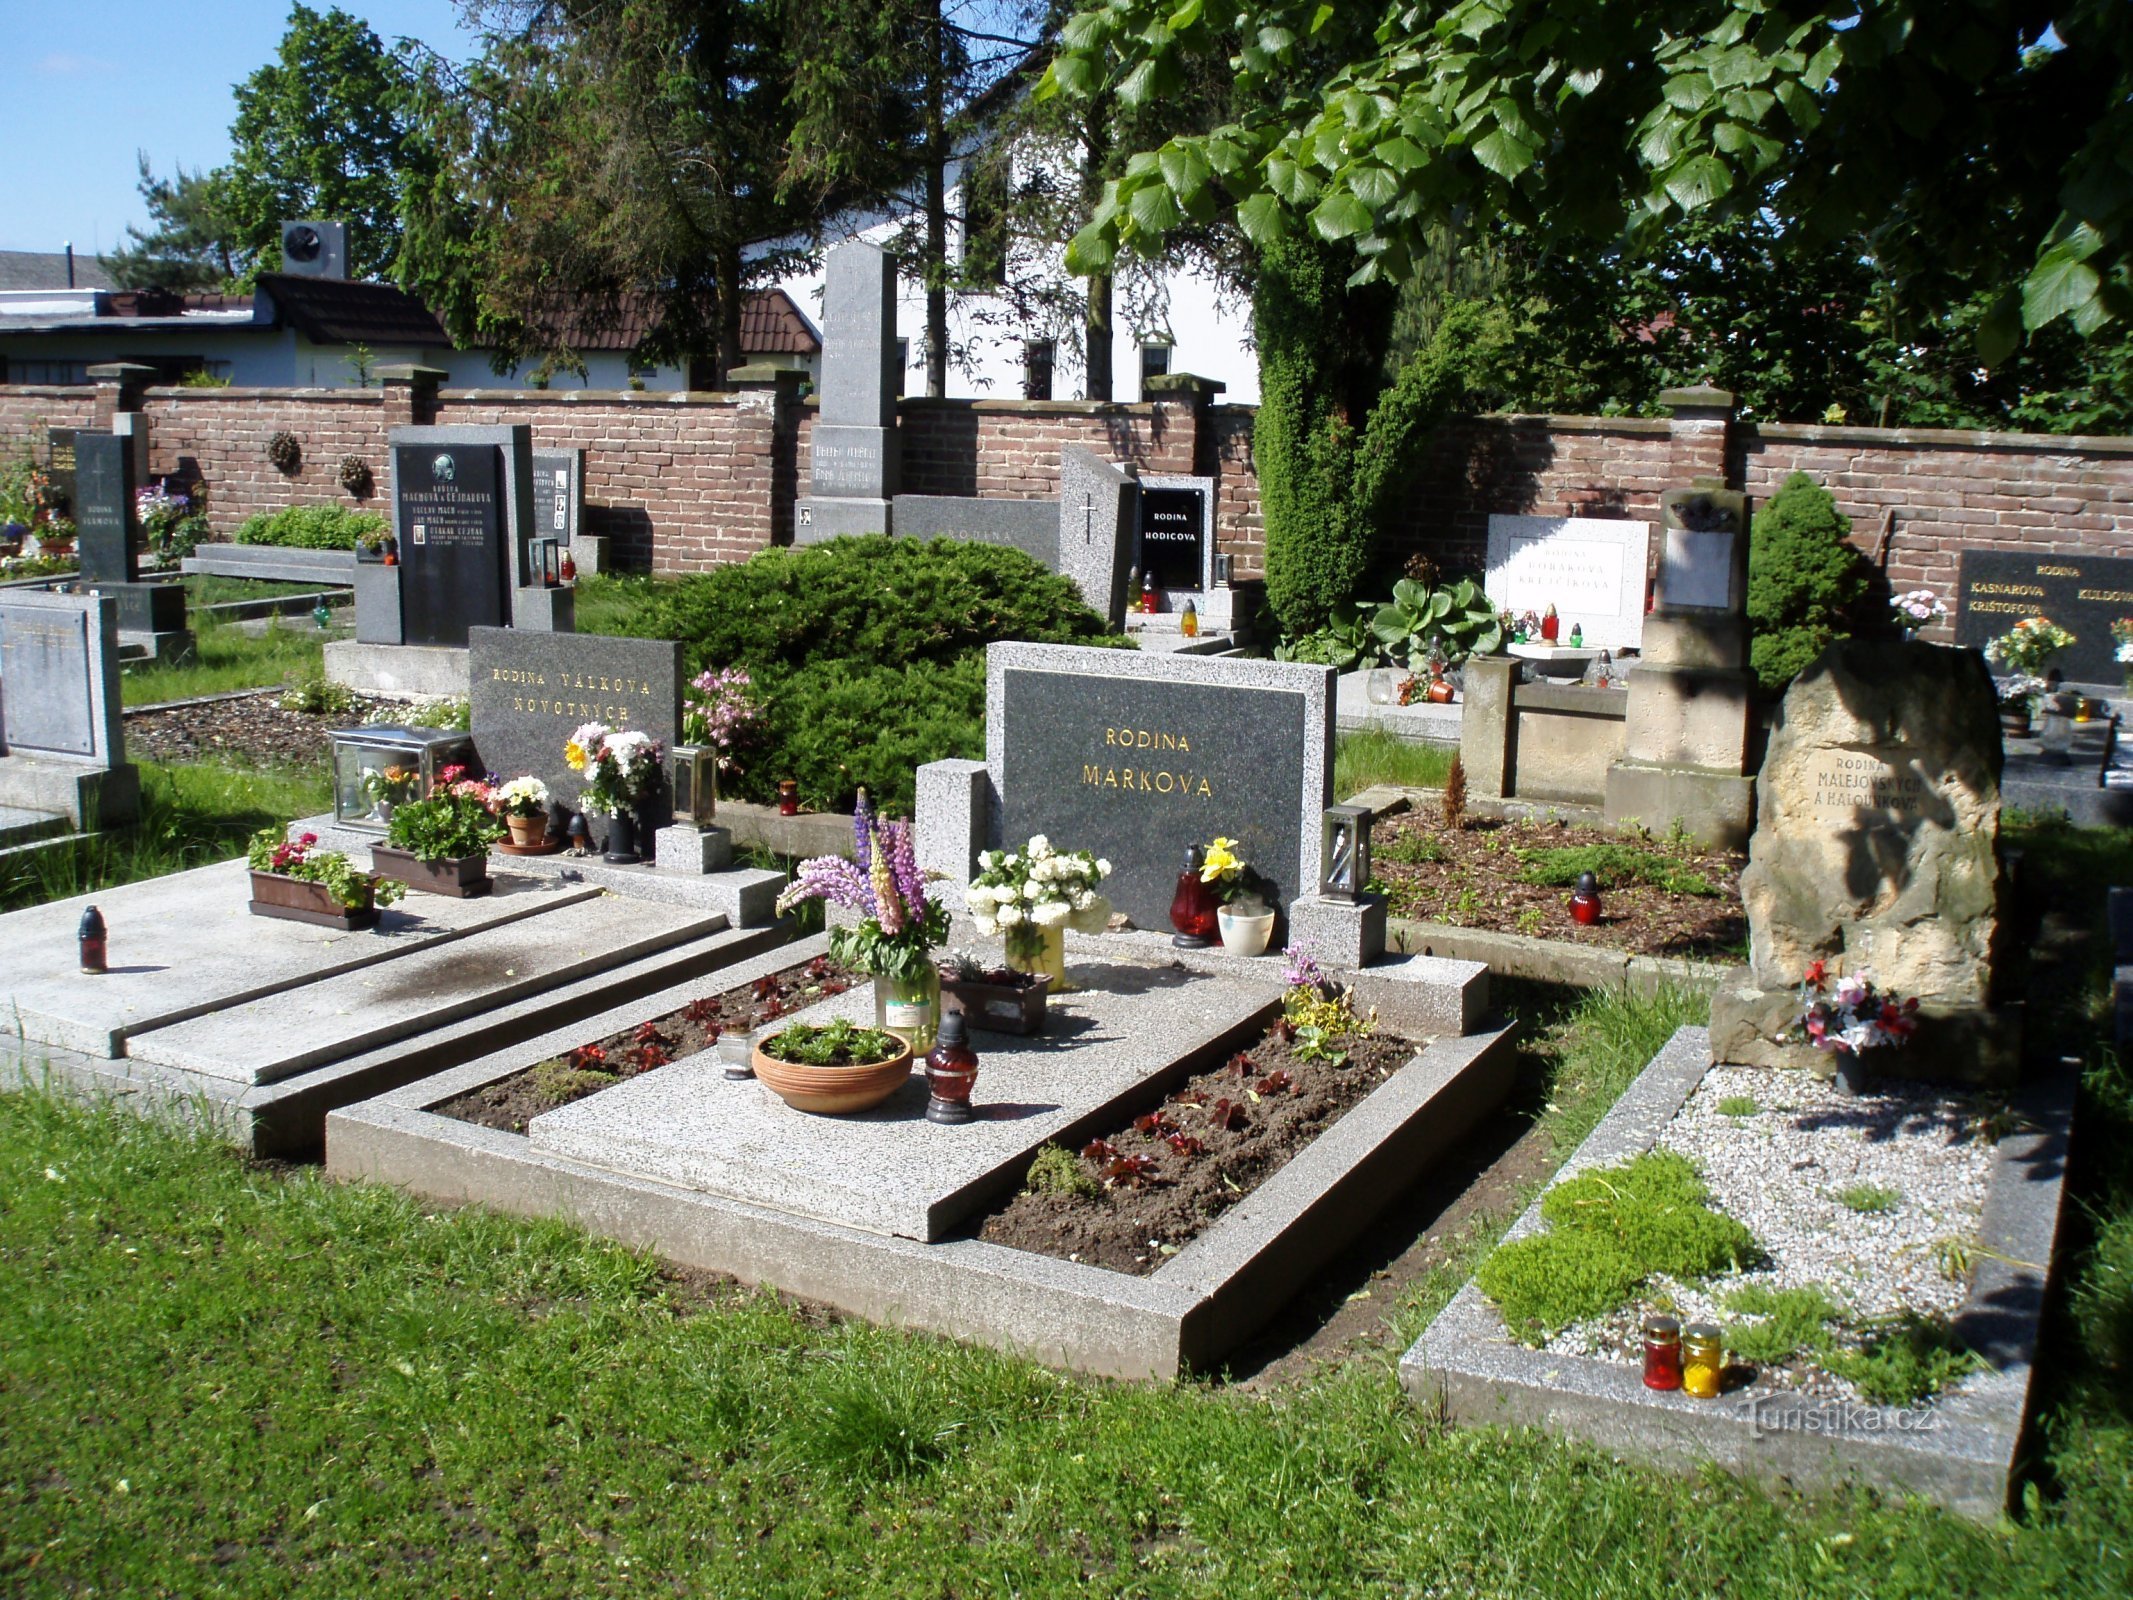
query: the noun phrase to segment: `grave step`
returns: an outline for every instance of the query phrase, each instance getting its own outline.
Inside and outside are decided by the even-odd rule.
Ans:
[[[263,1085],[437,1029],[719,931],[722,918],[667,910],[603,895],[558,905],[542,914],[468,932],[460,938],[400,952],[393,957],[130,1036],[127,1053],[135,1059],[224,1079]],[[410,895],[426,903],[441,897]]]
[[[72,824],[63,812],[0,804],[0,853],[12,847],[66,832]]]
[[[1204,1062],[1251,1043],[1281,1001],[1279,982],[1126,965],[1075,964],[1068,974],[1082,988],[1052,1000],[1046,1033],[1032,1037],[979,1034],[981,1092],[976,1118],[946,1135],[923,1120],[928,1094],[920,1073],[873,1112],[828,1118],[794,1111],[756,1081],[728,1081],[715,1055],[693,1057],[535,1118],[527,1130],[535,1151],[829,1223],[922,1240],[940,1240],[992,1201],[1021,1187],[1032,1154],[1049,1140],[1078,1146],[1125,1110],[1147,1109]],[[870,985],[797,1013],[794,1020],[874,1019]]]

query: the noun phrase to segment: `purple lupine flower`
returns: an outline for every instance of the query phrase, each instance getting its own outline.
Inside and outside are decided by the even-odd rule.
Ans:
[[[923,879],[915,859],[915,829],[910,821],[902,821],[883,825],[884,842],[890,852],[890,868],[895,887],[913,920],[922,920],[927,906]]]
[[[870,874],[872,866],[872,851],[873,813],[864,787],[858,791],[853,822],[855,841],[855,861],[862,875]]]
[[[793,881],[779,898],[777,908],[781,913],[800,901],[812,898],[827,900],[868,916],[876,913],[871,887],[866,877],[851,862],[836,856],[807,858],[800,863]]]

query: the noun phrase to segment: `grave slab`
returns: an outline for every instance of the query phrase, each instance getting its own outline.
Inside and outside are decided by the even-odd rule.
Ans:
[[[11,1030],[30,1042],[58,1045],[105,1057],[118,1056],[132,1035],[395,957],[415,949],[587,899],[597,890],[518,877],[500,881],[493,895],[466,901],[422,894],[385,910],[374,930],[350,932],[252,916],[246,867],[241,859],[0,915],[0,947],[9,951],[4,993]],[[91,976],[78,971],[77,927],[90,903],[98,905],[109,929],[111,971]]]
[[[403,1039],[716,931],[723,919],[673,912],[605,895],[557,906],[542,915],[469,932],[459,940],[405,951],[391,960],[329,977],[136,1035],[127,1044],[131,1058],[226,1079],[262,1084]]]
[[[1081,990],[1053,1000],[1045,1034],[1028,1037],[989,1036],[981,1055],[980,1090],[973,1122],[946,1131],[924,1121],[927,1093],[921,1073],[873,1112],[826,1118],[792,1110],[759,1082],[728,1082],[714,1052],[695,1057],[537,1117],[527,1130],[536,1151],[830,1223],[924,1240],[938,1240],[986,1202],[1019,1186],[1030,1155],[1048,1139],[1075,1141],[1120,1100],[1134,1097],[1187,1059],[1216,1051],[1272,1013],[1282,994],[1278,981],[1250,981],[1128,966],[1080,966],[1068,971]],[[795,1015],[815,1024],[840,1016],[872,1023],[872,989],[863,986]]]
[[[2076,1075],[2064,1068],[2025,1086],[2014,1099],[2015,1130],[1998,1142],[1979,1231],[1979,1263],[1954,1329],[1992,1368],[1925,1406],[1904,1409],[1814,1400],[1810,1395],[1753,1385],[1712,1401],[1645,1389],[1635,1365],[1530,1349],[1511,1338],[1496,1310],[1470,1280],[1402,1358],[1398,1374],[1411,1398],[1462,1425],[1535,1425],[1644,1461],[1697,1471],[1709,1463],[1758,1481],[1818,1490],[1849,1481],[1919,1495],[1963,1516],[1990,1521],[2007,1510],[2020,1461],[2048,1269],[2056,1242]],[[1708,1031],[1692,1027],[1679,1030],[1562,1169],[1558,1179],[1634,1157],[1651,1147],[1712,1064]],[[1507,1242],[1540,1231],[1542,1199],[1537,1198],[1506,1235]]]

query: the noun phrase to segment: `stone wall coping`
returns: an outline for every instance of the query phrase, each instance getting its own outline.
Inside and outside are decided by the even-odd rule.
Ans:
[[[648,390],[570,390],[494,389],[441,389],[436,397],[439,407],[457,404],[493,404],[591,406],[617,404],[632,406],[738,406],[743,396],[737,391],[699,390],[660,391]]]
[[[1004,398],[961,398],[905,397],[897,402],[899,412],[914,410],[969,411],[1039,416],[1153,416],[1158,408],[1154,402],[1079,401],[1046,401]]]
[[[386,397],[382,388],[339,388],[322,386],[293,388],[256,387],[199,387],[160,385],[146,388],[142,392],[145,398],[173,401],[254,401],[273,400],[300,403],[348,403],[381,405]]]
[[[62,398],[76,398],[93,405],[95,397],[95,386],[91,384],[64,385],[60,384],[10,384],[0,384],[0,397],[27,396]]]
[[[1951,429],[1886,429],[1851,425],[1763,424],[1737,423],[1735,433],[1751,447],[1760,438],[1807,443],[1845,444],[1926,449],[2013,450],[2058,454],[2133,455],[2133,436],[2064,435]]]

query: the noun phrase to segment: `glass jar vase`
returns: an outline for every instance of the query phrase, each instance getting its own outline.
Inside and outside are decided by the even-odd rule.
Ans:
[[[923,1056],[932,1049],[936,1039],[940,1013],[940,979],[938,970],[929,963],[920,974],[909,978],[873,977],[876,1027],[896,1034],[909,1044],[915,1056]]]
[[[1051,976],[1053,993],[1062,992],[1065,986],[1065,925],[1042,928],[1026,922],[1005,931],[1006,962],[1011,970]]]

